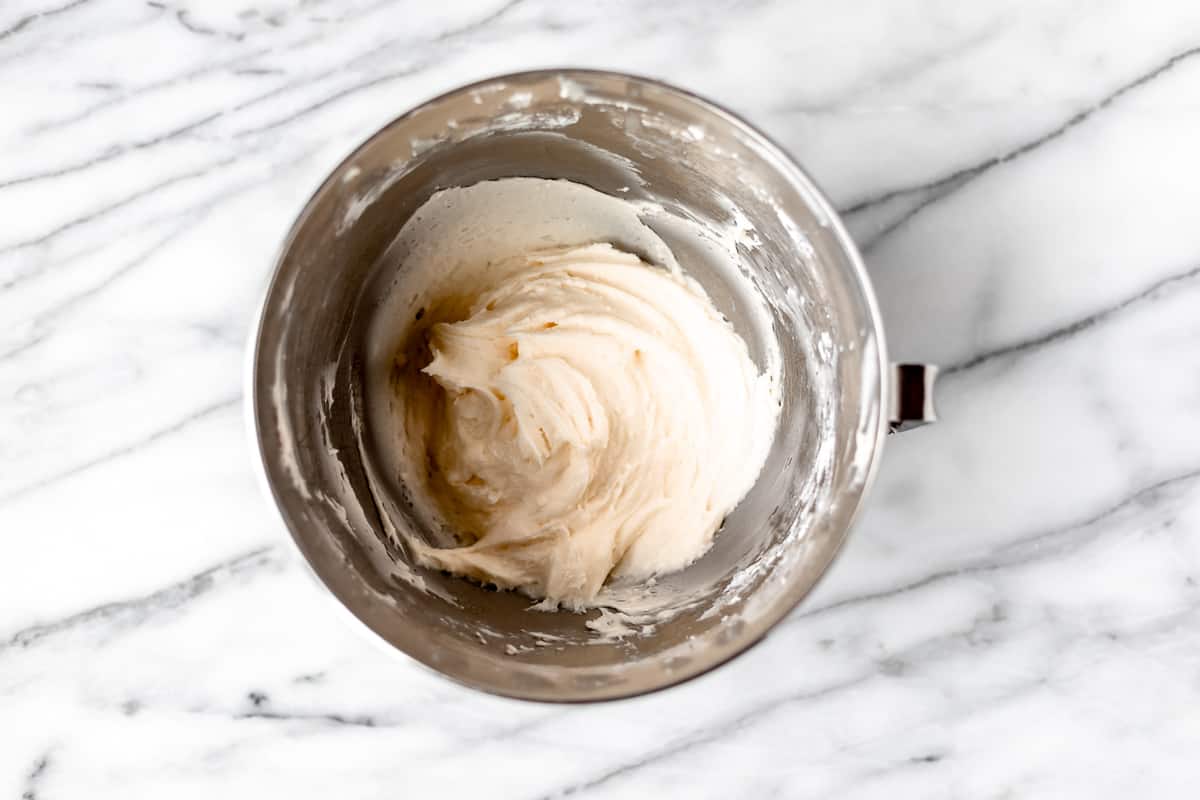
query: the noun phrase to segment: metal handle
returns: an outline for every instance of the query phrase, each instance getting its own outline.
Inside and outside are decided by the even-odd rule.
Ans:
[[[892,364],[892,390],[889,413],[889,429],[891,433],[901,432],[936,421],[937,417],[933,402],[934,386],[938,373],[938,366],[929,364]]]

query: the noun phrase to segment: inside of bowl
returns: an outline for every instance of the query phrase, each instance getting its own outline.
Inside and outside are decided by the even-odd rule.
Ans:
[[[313,198],[287,244],[263,311],[255,378],[256,411],[268,477],[293,536],[318,575],[355,615],[383,638],[432,667],[475,686],[514,696],[562,700],[613,697],[658,688],[714,666],[748,646],[810,589],[836,551],[869,477],[880,435],[880,351],[872,303],[841,229],[807,179],[759,135],[713,106],[662,85],[604,73],[558,72],[500,78],[433,101],[381,131],[344,163]],[[400,481],[381,466],[381,442],[364,404],[366,335],[403,257],[389,249],[403,223],[437,190],[508,177],[564,178],[657,210],[643,218],[744,337],[756,361],[776,347],[783,361],[779,431],[757,484],[725,521],[710,552],[682,572],[660,577],[636,607],[580,613],[531,611],[532,600],[516,592],[499,592],[413,563],[401,532],[422,533]],[[731,281],[697,225],[733,249],[744,279]],[[765,302],[770,325],[753,325],[745,286]]]

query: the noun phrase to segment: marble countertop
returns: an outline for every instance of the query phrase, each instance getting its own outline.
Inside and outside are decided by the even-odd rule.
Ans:
[[[13,798],[278,796],[699,797],[1194,797],[1200,770],[1200,3],[942,2],[935,0],[560,3],[547,0],[404,2],[13,0],[0,7],[0,737],[0,795]],[[489,74],[561,64],[615,68],[664,78],[736,108],[779,140],[821,181],[861,243],[880,297],[895,358],[941,362],[940,424],[891,439],[866,513],[828,579],[760,646],[714,673],[662,694],[600,706],[556,707],[475,694],[381,651],[352,629],[299,565],[255,479],[241,401],[248,330],[279,241],[311,191],[342,155],[397,113],[438,92]]]

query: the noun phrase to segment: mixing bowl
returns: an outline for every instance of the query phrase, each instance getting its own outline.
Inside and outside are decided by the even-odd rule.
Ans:
[[[750,647],[808,593],[834,558],[864,498],[888,430],[931,420],[932,367],[889,365],[874,296],[857,251],[827,199],[789,157],[749,124],[710,102],[653,80],[612,73],[560,69],[503,76],[457,89],[404,114],[367,140],[332,173],[308,203],[286,239],[262,308],[253,363],[252,409],[266,481],[292,538],[318,578],[351,614],[389,645],[452,679],[489,692],[527,699],[570,701],[610,699],[659,689],[704,672]],[[746,340],[753,359],[777,346],[783,362],[778,432],[757,484],[724,522],[710,551],[684,571],[659,577],[641,608],[583,613],[533,611],[529,597],[494,590],[415,564],[400,533],[426,537],[397,477],[379,468],[379,447],[363,398],[367,330],[397,269],[404,268],[387,250],[403,223],[437,190],[507,177],[565,179],[666,212],[646,219]],[[697,227],[730,244],[745,276],[736,282],[715,268]],[[750,324],[745,291],[756,292],[768,311],[769,326]]]

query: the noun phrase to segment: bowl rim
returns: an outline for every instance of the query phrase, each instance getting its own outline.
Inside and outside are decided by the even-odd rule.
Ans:
[[[858,248],[833,204],[811,175],[774,139],[727,106],[660,79],[623,71],[568,67],[553,67],[499,74],[459,85],[417,104],[390,120],[353,147],[329,172],[310,195],[279,245],[251,327],[246,367],[245,420],[256,450],[254,472],[288,533],[287,538],[309,572],[358,630],[393,655],[403,655],[441,678],[494,696],[559,705],[579,704],[626,699],[656,693],[701,677],[737,658],[759,643],[825,579],[858,520],[877,473],[888,429],[887,408],[890,374],[885,331],[874,288]],[[859,488],[841,529],[830,536],[827,546],[813,556],[817,576],[807,585],[792,583],[719,657],[667,673],[653,685],[606,687],[563,697],[539,691],[490,684],[442,669],[434,661],[397,644],[361,617],[308,555],[273,479],[268,460],[264,417],[272,406],[259,387],[268,304],[275,295],[287,255],[321,199],[362,151],[417,115],[451,98],[498,84],[578,78],[635,82],[676,95],[723,120],[753,141],[759,155],[772,161],[771,166],[802,190],[807,203],[822,216],[848,264],[867,311],[877,358],[876,428]]]

